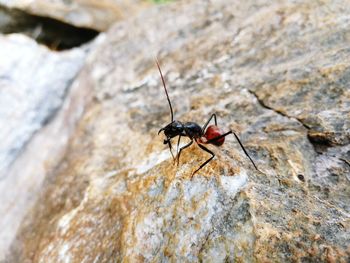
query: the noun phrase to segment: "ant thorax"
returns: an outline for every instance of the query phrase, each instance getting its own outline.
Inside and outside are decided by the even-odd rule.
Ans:
[[[187,122],[184,124],[184,128],[187,136],[191,138],[197,139],[203,136],[203,132],[202,128],[196,123],[194,122]]]

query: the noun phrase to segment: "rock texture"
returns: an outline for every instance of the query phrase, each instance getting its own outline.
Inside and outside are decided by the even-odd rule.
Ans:
[[[77,27],[52,18],[33,15],[18,9],[7,8],[0,5],[0,32],[4,34],[10,34],[15,33],[24,34],[32,38],[37,42],[45,45],[54,50],[70,49],[74,47],[80,46],[90,41],[96,37],[98,33],[98,31],[90,29]]]
[[[16,8],[38,16],[50,17],[78,27],[82,27],[91,28],[99,31],[103,31],[107,29],[115,22],[128,17],[132,14],[136,13],[144,7],[147,6],[147,2],[138,0],[132,1],[110,0],[97,1],[95,0],[82,0],[74,1],[60,0],[56,1],[38,0],[31,1],[21,0],[0,0],[0,4],[10,8]]]
[[[20,35],[11,35],[7,37],[0,37],[1,46],[0,55],[1,59],[0,70],[1,89],[0,100],[1,109],[0,114],[2,122],[0,124],[0,135],[2,143],[2,150],[0,156],[0,172],[3,173],[16,158],[25,144],[29,141],[33,134],[52,118],[63,102],[68,89],[72,81],[84,63],[85,52],[79,49],[64,53],[51,52],[46,48],[38,45],[32,40]]]
[[[121,23],[110,30],[104,42],[89,58],[85,69],[86,75],[77,78],[77,83],[89,76],[89,85],[93,88],[95,100],[86,111],[72,140],[64,160],[46,183],[40,199],[23,224],[8,260],[14,262],[307,262],[350,262],[350,176],[349,113],[350,108],[349,77],[350,10],[343,1],[223,1],[180,2],[148,10],[132,20]],[[154,61],[154,54],[160,59],[177,120],[203,122],[215,111],[223,128],[236,130],[250,154],[262,172],[256,172],[231,136],[221,148],[211,147],[217,158],[191,179],[191,173],[209,156],[194,145],[185,150],[178,167],[173,164],[172,158],[157,131],[169,122],[169,110]]]
[[[0,150],[0,191],[1,195],[0,212],[1,216],[0,221],[0,258],[1,260],[15,236],[18,227],[28,208],[32,205],[48,171],[62,156],[70,133],[83,110],[85,97],[83,91],[77,87],[71,89],[71,83],[83,66],[88,48],[59,53],[50,51],[46,47],[40,46],[32,40],[22,35],[15,34],[7,36],[0,36],[0,139],[1,143]],[[84,98],[76,98],[81,95]]]

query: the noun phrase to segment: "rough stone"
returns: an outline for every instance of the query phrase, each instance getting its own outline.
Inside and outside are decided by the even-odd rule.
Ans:
[[[349,89],[347,83],[349,72],[350,10],[344,1],[224,1],[180,2],[148,10],[134,19],[118,24],[109,31],[104,42],[88,60],[87,69],[95,99],[85,113],[71,142],[65,158],[44,188],[39,202],[23,223],[9,258],[17,262],[129,262],[293,262],[350,262],[350,206]],[[157,131],[169,122],[169,109],[154,60],[154,54],[160,59],[177,120],[205,123],[211,113],[217,112],[219,124],[225,130],[234,128],[262,172],[255,171],[232,136],[227,139],[222,147],[210,147],[217,157],[191,179],[191,173],[209,156],[194,144],[185,150],[177,168]]]
[[[4,34],[10,34],[14,33],[23,34],[30,37],[36,41],[47,46],[53,50],[60,50],[69,49],[80,46],[90,41],[96,37],[99,32],[93,29],[81,28],[47,17],[32,15],[24,11],[17,9],[12,9],[4,7],[0,5],[0,32]]]
[[[99,31],[103,31],[109,28],[109,26],[115,22],[126,18],[137,12],[147,6],[147,2],[139,0],[132,1],[110,0],[99,1],[93,0],[78,0],[80,1],[62,0],[55,1],[39,0],[30,1],[22,0],[0,0],[0,4],[10,8],[14,8],[22,10],[38,16],[50,17],[78,27],[82,27],[91,28]]]
[[[33,135],[38,130],[53,117],[62,104],[68,89],[72,81],[84,63],[85,54],[84,50],[77,49],[70,52],[62,53],[51,52],[46,48],[38,45],[33,41],[22,35],[11,35],[7,37],[0,36],[0,42],[1,46],[0,55],[1,59],[0,70],[1,89],[0,100],[0,121],[0,136],[2,143],[2,150],[0,156],[0,173],[3,174],[20,153],[24,146],[30,139]]]
[[[1,216],[0,221],[0,260],[4,257],[5,252],[14,238],[18,227],[23,217],[36,199],[37,194],[49,170],[62,157],[69,135],[83,110],[85,98],[76,98],[85,94],[78,88],[70,88],[72,81],[79,72],[84,63],[88,47],[60,53],[51,51],[25,36],[16,34],[7,36],[0,36],[0,139],[1,143],[0,150],[0,191],[1,195],[0,212]]]

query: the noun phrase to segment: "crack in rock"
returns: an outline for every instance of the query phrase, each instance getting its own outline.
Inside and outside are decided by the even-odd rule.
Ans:
[[[310,130],[310,127],[301,120],[298,118],[291,116],[280,110],[278,110],[272,107],[267,105],[253,90],[248,89],[248,92],[254,96],[257,100],[260,105],[261,106],[266,109],[267,109],[271,110],[280,115],[287,118],[296,120],[298,122],[304,127],[308,130]]]

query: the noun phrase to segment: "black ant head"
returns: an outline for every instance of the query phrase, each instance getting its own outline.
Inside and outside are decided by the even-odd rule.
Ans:
[[[158,135],[159,134],[163,131],[166,138],[164,141],[164,144],[168,144],[171,138],[175,137],[182,134],[184,130],[184,127],[182,123],[178,121],[174,121],[162,128],[158,131]]]

